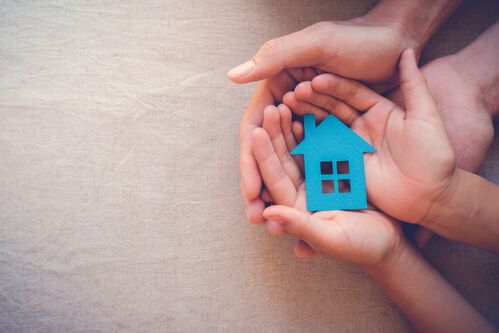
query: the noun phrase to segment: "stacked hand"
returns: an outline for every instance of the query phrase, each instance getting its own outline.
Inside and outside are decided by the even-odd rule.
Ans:
[[[347,124],[358,134],[377,149],[377,153],[366,155],[365,165],[369,201],[394,217],[408,222],[417,223],[427,215],[433,202],[450,186],[456,170],[454,153],[447,137],[445,127],[426,85],[424,78],[418,68],[412,50],[406,50],[401,57],[400,66],[401,89],[405,100],[406,110],[355,81],[346,79],[330,74],[323,74],[304,84],[313,87],[307,99],[308,106],[303,103],[294,106],[293,111],[299,114],[308,113],[316,110],[324,110],[335,115]],[[320,116],[327,112],[317,111]]]
[[[366,210],[359,212],[338,211],[320,212],[311,215],[306,210],[305,183],[302,175],[301,162],[293,157],[288,153],[297,145],[291,129],[291,112],[286,106],[281,104],[277,107],[270,106],[265,109],[264,114],[263,127],[255,129],[253,133],[253,150],[265,185],[276,206],[271,206],[264,211],[264,216],[269,220],[268,225],[273,232],[280,232],[278,226],[282,226],[287,232],[300,238],[295,248],[295,253],[301,257],[308,257],[322,253],[338,259],[364,265],[371,265],[378,264],[396,254],[401,241],[401,233],[399,227],[394,220],[381,213],[374,210]]]
[[[396,24],[388,24],[387,20],[363,17],[346,22],[322,22],[295,33],[267,42],[251,60],[229,72],[230,79],[235,82],[242,83],[258,80],[260,81],[243,117],[240,128],[241,151],[240,156],[241,178],[241,190],[246,206],[248,217],[251,223],[263,223],[264,198],[261,196],[267,192],[262,188],[262,180],[253,155],[251,139],[253,130],[263,125],[263,110],[268,105],[275,105],[282,101],[285,93],[293,89],[300,82],[307,81],[324,72],[330,72],[371,83],[377,83],[378,90],[392,85],[396,76],[397,63],[402,50],[408,47],[414,47],[418,44]]]
[[[422,75],[417,66],[413,50],[406,50],[401,57],[400,72],[401,89],[407,106],[405,111],[390,101],[357,82],[330,74],[321,74],[308,83],[312,88],[306,103],[296,104],[293,111],[300,114],[315,111],[319,117],[331,112],[351,126],[354,131],[377,149],[377,153],[365,155],[365,168],[369,201],[391,216],[409,222],[418,223],[429,214],[433,203],[446,195],[455,177],[456,169],[454,155],[446,134],[443,122],[435,106]],[[277,206],[265,209],[264,216],[275,223],[280,222],[287,231],[303,239],[315,250],[323,252],[329,249],[326,244],[335,249],[338,244],[348,243],[353,247],[341,246],[343,255],[354,255],[358,262],[373,253],[385,254],[384,250],[393,249],[398,234],[392,220],[378,212],[323,212],[314,214],[312,218],[323,223],[306,223],[304,183],[298,163],[288,153],[296,144],[291,133],[291,118],[289,109],[282,104],[277,108],[270,106],[265,109],[263,127],[253,131],[253,147],[255,156],[266,187]],[[303,242],[299,242],[296,251],[301,256],[309,255],[314,252]],[[344,242],[325,240],[335,232],[342,232]],[[365,252],[359,251],[359,246],[368,248]],[[349,219],[359,222],[346,223]]]
[[[499,22],[459,53],[438,59],[418,70],[416,60],[419,50],[444,19],[459,4],[460,0],[438,0],[428,6],[417,0],[400,1],[382,1],[364,17],[345,22],[322,22],[293,34],[267,42],[251,60],[229,72],[230,79],[239,83],[260,80],[241,123],[241,187],[250,223],[264,223],[272,234],[292,234],[299,238],[294,252],[301,257],[310,257],[321,253],[336,259],[358,264],[379,284],[419,331],[495,331],[472,306],[443,279],[406,240],[396,219],[422,225],[443,236],[482,248],[499,254],[499,207],[495,202],[499,196],[499,187],[465,170],[476,172],[483,161],[493,136],[492,116],[499,111],[499,96],[497,66]],[[288,154],[303,138],[303,125],[292,121],[291,111],[299,115],[314,113],[320,120],[333,113],[378,151],[364,156],[369,209],[358,211],[331,211],[308,213],[307,209],[302,157]],[[424,245],[432,232],[419,226],[415,241],[419,246]],[[384,91],[398,81],[401,86],[385,98],[374,91]],[[274,204],[265,209],[264,201]],[[339,181],[339,188],[346,185]]]

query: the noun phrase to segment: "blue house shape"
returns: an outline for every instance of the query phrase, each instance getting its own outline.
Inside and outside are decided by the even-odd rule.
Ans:
[[[329,114],[317,127],[314,114],[305,114],[304,119],[304,131],[305,137],[303,141],[290,152],[295,155],[304,155],[304,161],[306,188],[307,206],[308,211],[367,209],[367,200],[364,167],[364,153],[377,152],[374,148],[334,116]]]

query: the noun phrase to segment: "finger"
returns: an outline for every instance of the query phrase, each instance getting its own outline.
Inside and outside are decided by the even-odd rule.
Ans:
[[[299,68],[293,68],[287,69],[287,71],[292,78],[293,78],[295,82],[310,81],[316,76],[320,74],[322,72],[318,71],[315,67],[301,67]]]
[[[296,141],[293,135],[292,130],[292,116],[291,112],[288,107],[284,104],[280,104],[278,107],[280,115],[281,127],[282,133],[284,137],[288,151],[292,151],[296,146]]]
[[[253,134],[253,149],[264,183],[276,203],[293,206],[296,201],[296,187],[286,173],[274,149],[270,138],[266,131],[262,128],[256,128]]]
[[[246,208],[246,212],[249,223],[254,224],[260,224],[264,223],[263,212],[264,208],[265,210],[265,205],[263,201],[259,198],[258,198],[254,200],[247,200],[243,195],[243,199],[245,203]],[[244,186],[244,185],[241,181],[241,191]]]
[[[321,62],[324,52],[313,52],[324,48],[324,34],[317,33],[317,29],[318,25],[313,25],[302,30],[288,35],[270,40],[265,43],[253,57],[252,59],[234,68],[228,72],[228,76],[233,82],[240,83],[244,83],[261,80],[272,76],[287,68],[305,67],[314,66]]]
[[[262,191],[260,197],[260,198],[264,203],[271,202],[272,202],[272,199],[269,193],[265,187],[263,185]]]
[[[293,78],[288,71],[283,71],[274,76],[267,79],[265,81],[273,97],[274,101],[279,103],[283,101],[283,96],[289,91],[294,89],[298,81]],[[276,104],[274,103],[268,103],[271,104]]]
[[[267,231],[271,234],[277,236],[281,236],[286,235],[288,234],[285,228],[280,224],[274,221],[270,221],[270,220],[265,223]]]
[[[256,161],[253,154],[252,141],[252,136],[253,130],[263,124],[263,111],[266,106],[274,103],[273,96],[264,81],[258,84],[246,110],[242,118],[239,131],[240,139],[240,166],[241,180],[244,184],[241,188],[243,196],[247,202],[255,200],[259,197],[261,189],[261,178]]]
[[[296,236],[305,241],[315,249],[326,248],[331,246],[331,241],[334,241],[331,236],[330,229],[326,225],[325,221],[311,215],[307,212],[288,207],[286,206],[279,205],[266,208],[263,213],[265,218],[282,224],[289,233]]]
[[[301,258],[310,258],[318,256],[320,254],[304,241],[303,240],[299,240],[296,244],[294,248],[295,255]]]
[[[263,127],[266,131],[271,139],[273,148],[285,172],[296,188],[302,181],[301,172],[295,161],[289,153],[281,127],[280,113],[279,109],[274,106],[268,106],[264,111],[264,118]]]
[[[414,118],[437,119],[441,121],[439,114],[427,85],[424,77],[422,73],[418,68],[414,52],[412,49],[406,49],[402,54],[399,67],[400,67],[400,83],[402,94],[404,98],[406,109],[406,118]]]
[[[359,115],[357,111],[349,105],[342,101],[329,95],[317,92],[312,87],[311,82],[302,82],[295,87],[295,98],[299,101],[313,105],[334,115],[346,124],[351,125]]]
[[[328,114],[326,111],[314,105],[297,99],[293,91],[288,91],[290,92],[285,93],[283,97],[283,103],[289,107],[294,113],[302,116],[305,114],[314,114],[319,122],[320,121],[326,118]]]
[[[300,142],[304,139],[304,128],[302,123],[298,121],[293,121],[292,127],[292,131],[296,141],[299,143]]]
[[[292,126],[292,132],[294,137],[297,142],[298,143],[299,143],[303,140],[304,136],[304,128],[302,123],[298,121],[293,121]],[[304,168],[304,156],[302,155],[292,155],[295,161],[298,165],[301,171],[301,172],[303,176]]]
[[[423,248],[429,241],[433,235],[432,231],[424,227],[420,227],[416,232],[414,240],[418,248]]]
[[[281,118],[281,127],[283,130],[283,135],[284,135],[288,150],[290,152],[296,147],[297,143],[297,137],[301,141],[303,138],[303,126],[299,121],[293,122],[291,112],[288,107],[284,104],[280,104],[278,107],[280,112]],[[291,155],[287,154],[292,157],[299,169],[300,181],[304,180],[303,179],[303,174],[304,166],[303,155]],[[294,134],[293,126],[301,128],[301,137]],[[294,125],[295,123],[298,125]]]
[[[322,74],[312,79],[312,88],[317,92],[328,95],[343,101],[355,109],[361,111],[366,111],[378,103],[385,100],[384,98],[355,80],[346,79],[336,75],[330,74]]]
[[[405,109],[405,104],[403,98],[402,93],[399,88],[387,94],[387,98],[400,107],[404,109]]]

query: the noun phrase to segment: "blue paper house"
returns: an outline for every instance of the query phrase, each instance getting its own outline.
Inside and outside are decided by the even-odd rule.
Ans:
[[[366,209],[367,204],[363,153],[377,152],[374,148],[334,116],[330,115],[317,126],[314,114],[305,114],[304,119],[304,130],[305,138],[290,154],[304,155],[305,178],[306,184],[307,206],[308,211]]]

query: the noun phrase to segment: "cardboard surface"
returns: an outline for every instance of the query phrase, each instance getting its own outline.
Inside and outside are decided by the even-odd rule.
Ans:
[[[320,124],[316,125],[315,114],[305,114],[303,118],[304,126],[304,140],[289,153],[304,156],[304,162],[306,185],[307,210],[311,212],[330,210],[351,210],[367,208],[367,198],[364,165],[364,153],[376,153],[375,149],[333,115],[328,115]],[[339,168],[343,162],[345,168]]]
[[[408,324],[375,284],[354,266],[324,259],[302,261],[293,256],[294,239],[272,237],[261,227],[248,225],[239,191],[239,142],[237,134],[240,119],[254,85],[238,86],[226,80],[226,71],[249,57],[267,39],[295,31],[320,20],[352,18],[366,12],[375,1],[94,1],[48,1],[22,2],[6,0],[0,7],[0,329],[4,332],[380,332],[410,332]],[[498,326],[499,258],[478,250],[436,238],[424,252],[432,263],[494,324]],[[497,19],[497,1],[468,1],[430,42],[422,57],[426,60],[461,48]],[[499,143],[497,138],[482,174],[499,183]]]

